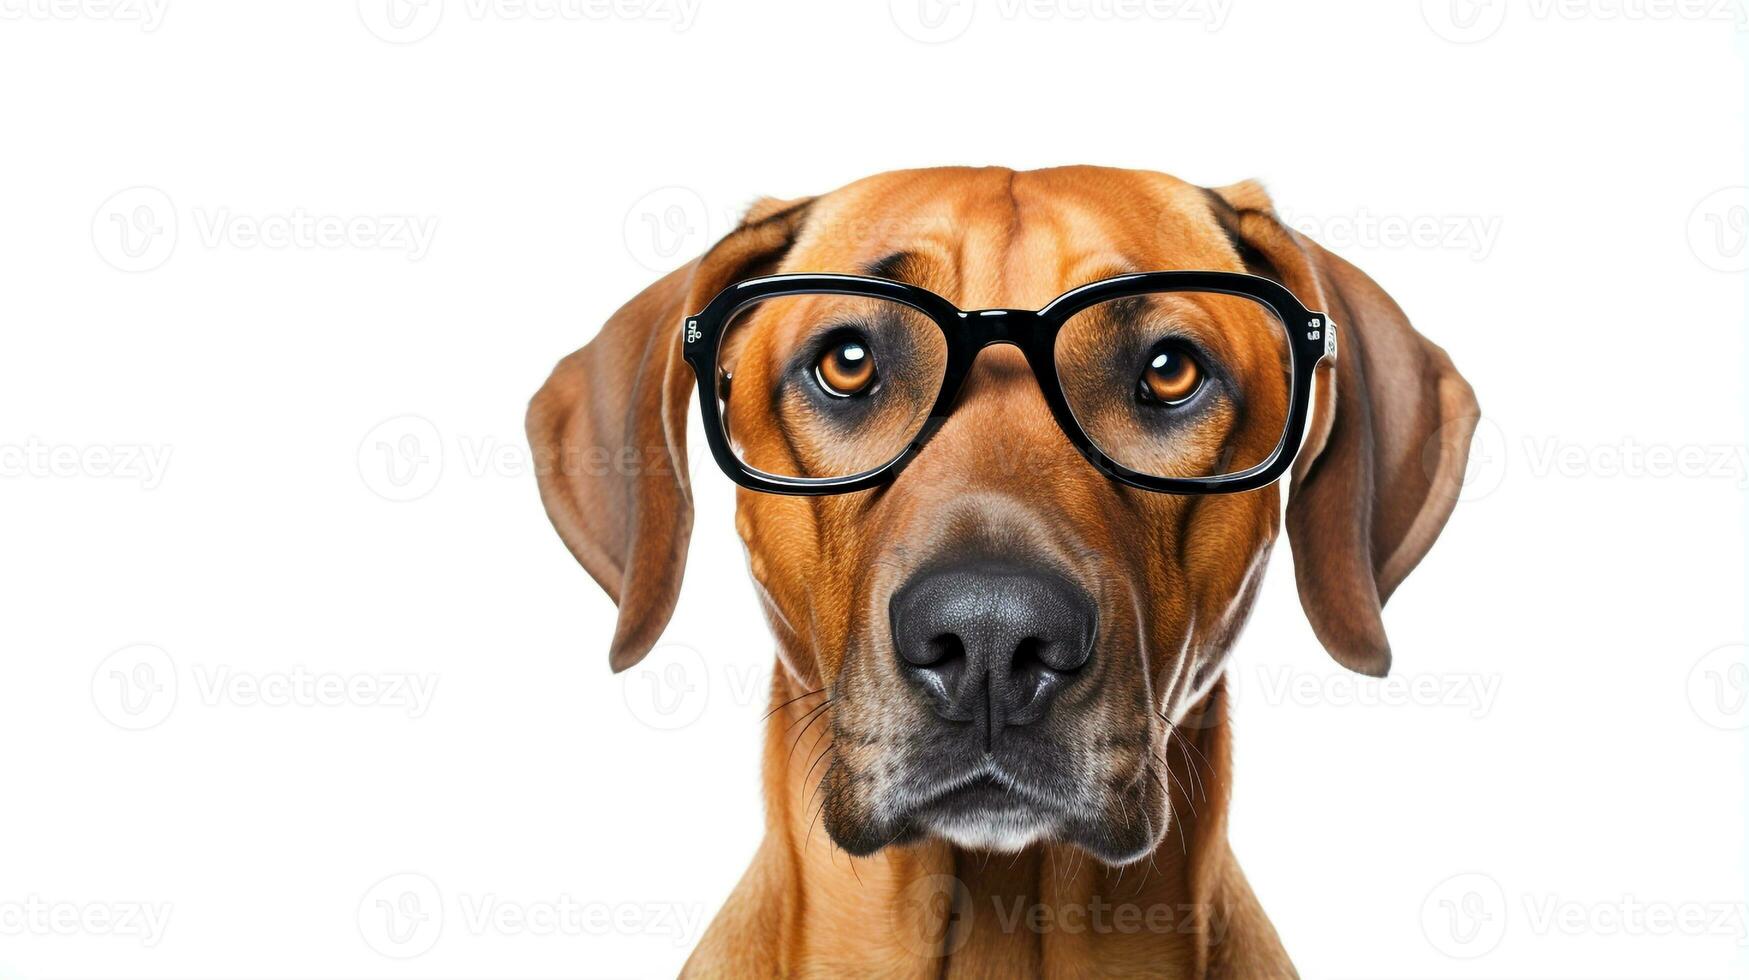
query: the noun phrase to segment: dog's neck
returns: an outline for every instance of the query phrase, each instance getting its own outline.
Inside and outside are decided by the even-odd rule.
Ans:
[[[1083,975],[1125,971],[1130,963],[1147,962],[1153,975],[1200,977],[1228,973],[1236,945],[1225,941],[1234,928],[1265,934],[1245,947],[1279,955],[1279,945],[1232,858],[1226,839],[1229,755],[1223,682],[1217,685],[1157,750],[1171,767],[1172,826],[1151,856],[1124,868],[1109,868],[1076,847],[1056,844],[1032,845],[1014,854],[974,852],[937,840],[890,848],[858,859],[839,850],[819,823],[819,761],[830,740],[805,731],[802,712],[774,711],[768,719],[764,761],[768,834],[755,861],[688,965],[688,974],[707,975],[744,969],[768,975],[800,976],[846,969],[889,976],[1005,975],[1020,976]],[[801,694],[780,666],[773,683],[773,705],[782,705]],[[1267,976],[1292,975],[1284,957],[1254,960],[1244,952],[1245,962]]]

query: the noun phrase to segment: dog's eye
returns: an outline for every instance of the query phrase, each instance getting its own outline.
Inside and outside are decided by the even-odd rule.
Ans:
[[[1183,403],[1196,393],[1203,381],[1203,371],[1195,356],[1180,344],[1166,342],[1153,347],[1137,383],[1137,398],[1144,403],[1174,405]]]
[[[820,385],[827,393],[836,397],[847,398],[862,394],[871,388],[876,378],[876,369],[872,353],[867,344],[857,338],[848,338],[837,343],[822,354],[815,367],[816,377]]]

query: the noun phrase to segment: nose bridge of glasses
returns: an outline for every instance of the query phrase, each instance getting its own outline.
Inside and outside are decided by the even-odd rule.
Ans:
[[[962,317],[978,349],[1004,343],[1020,347],[1037,316],[1035,311],[1004,308],[994,308],[963,312]]]

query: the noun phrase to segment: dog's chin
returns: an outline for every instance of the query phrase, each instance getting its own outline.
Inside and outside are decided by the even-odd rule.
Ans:
[[[1171,814],[1164,798],[1131,800],[1121,815],[1082,816],[1010,780],[982,774],[919,795],[884,820],[849,819],[846,811],[827,803],[825,826],[837,845],[854,856],[865,856],[893,844],[905,845],[935,837],[972,852],[1016,853],[1033,845],[1051,842],[1077,846],[1107,865],[1122,866],[1146,858],[1164,838]]]
[[[939,837],[964,849],[1010,853],[1017,852],[1034,843],[1054,837],[1063,821],[1052,812],[1015,794],[1013,788],[989,777],[980,777],[936,797],[912,813],[909,821],[926,834]]]

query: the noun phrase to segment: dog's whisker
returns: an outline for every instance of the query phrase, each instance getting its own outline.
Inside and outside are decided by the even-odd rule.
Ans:
[[[820,751],[804,775],[804,783],[808,779],[821,760],[825,759],[832,749],[834,742],[828,741],[824,748]],[[823,773],[821,783],[816,785],[814,792],[818,792],[823,783]],[[808,801],[810,804],[812,800],[813,792],[811,792]]]
[[[1187,743],[1181,736],[1175,739],[1169,737],[1168,744],[1177,744],[1186,762],[1189,776],[1194,780],[1196,788],[1202,799],[1209,799],[1208,793],[1200,772],[1200,768],[1191,757],[1190,752],[1186,747]]]
[[[824,710],[832,704],[833,698],[828,699],[792,721],[785,729],[786,733],[795,727],[795,726],[816,713]]]
[[[826,689],[824,687],[808,691],[787,700],[772,708],[761,717],[760,722],[768,720],[771,716],[780,710],[805,698],[824,693]]]
[[[1161,712],[1156,709],[1156,713],[1167,726],[1167,739],[1169,743],[1174,740],[1174,736],[1184,752],[1190,771],[1197,779],[1202,796],[1205,800],[1210,798],[1206,786],[1202,785],[1202,769],[1207,768],[1210,777],[1218,783],[1219,776],[1212,764],[1197,746],[1189,739],[1185,738],[1180,730]],[[1200,764],[1190,756],[1192,752],[1201,760]]]
[[[790,750],[786,765],[792,760],[801,740],[806,734],[819,720],[828,716],[829,711],[820,711],[798,732]],[[831,702],[829,701],[821,707],[829,707]],[[818,738],[827,736],[816,736]],[[830,731],[830,725],[827,730]]]
[[[1165,772],[1172,785],[1178,788],[1186,797],[1186,805],[1193,817],[1197,815],[1195,804],[1195,799],[1181,782],[1173,775],[1169,763],[1156,753],[1150,753],[1159,764],[1158,768]],[[1170,805],[1171,794],[1168,790],[1168,805]],[[1162,784],[1163,789],[1167,788]]]
[[[806,853],[810,845],[814,824],[818,822],[827,800],[823,794],[813,817],[810,821],[808,832],[805,836],[803,852]],[[832,769],[838,762],[835,758],[832,763],[828,765],[826,772],[821,775],[822,785],[829,776]]]
[[[1181,856],[1188,857],[1184,834],[1176,830],[1172,830],[1168,829],[1179,839],[1181,850]],[[1171,794],[1165,783],[1161,782],[1157,774],[1154,774],[1155,781],[1159,784],[1162,790],[1166,794],[1168,810],[1170,807],[1170,802]],[[1152,774],[1153,770],[1151,765],[1147,767]],[[1192,814],[1194,816],[1195,812],[1193,807]],[[1170,773],[1168,770],[1168,775],[1170,778]]]
[[[1138,882],[1136,889],[1131,898],[1139,897],[1150,880],[1157,878],[1158,870],[1155,860],[1155,851],[1150,851],[1147,858],[1149,867],[1149,874],[1142,876],[1142,880]]]
[[[1211,776],[1219,780],[1212,764],[1197,746],[1190,740],[1184,737],[1182,733],[1163,712],[1156,710],[1156,714],[1166,724],[1169,736],[1176,736],[1181,745],[1185,748],[1187,757],[1193,751],[1201,761],[1201,765],[1207,767]]]

